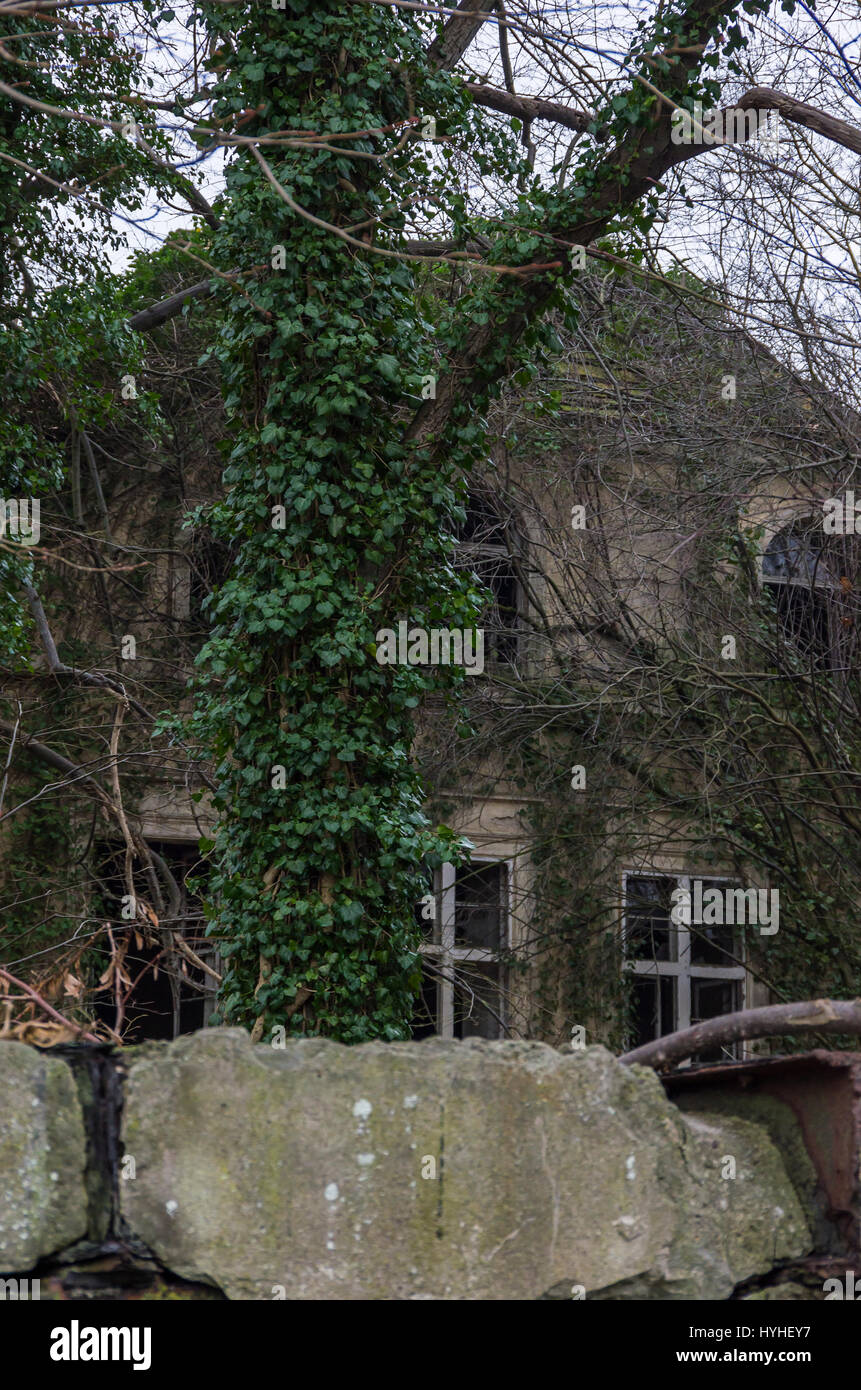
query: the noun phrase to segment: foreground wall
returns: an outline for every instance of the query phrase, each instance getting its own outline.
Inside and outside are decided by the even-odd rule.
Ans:
[[[374,1043],[351,1048],[318,1039],[254,1046],[242,1030],[216,1029],[124,1054],[122,1140],[102,1177],[112,1194],[111,1239],[147,1254],[175,1276],[216,1287],[231,1299],[522,1299],[580,1297],[726,1299],[739,1283],[811,1250],[811,1233],[793,1184],[765,1127],[733,1114],[684,1114],[667,1099],[654,1072],[622,1066],[600,1046],[565,1055],[537,1042]],[[69,1061],[0,1041],[0,1271],[25,1274],[42,1258],[92,1236],[100,1204],[92,1167],[105,1161],[105,1116],[92,1107],[92,1083],[77,1094]]]

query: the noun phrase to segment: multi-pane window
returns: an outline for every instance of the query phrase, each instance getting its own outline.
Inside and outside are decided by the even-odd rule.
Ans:
[[[444,1037],[466,1038],[471,1037],[496,1038],[504,1036],[504,968],[501,957],[508,944],[508,865],[503,861],[476,861],[458,868],[447,864],[428,878],[428,893],[419,915],[424,938],[421,950],[424,958],[423,984],[413,1028],[414,1038],[438,1034]]]
[[[465,521],[459,531],[456,564],[471,569],[492,595],[492,601],[480,620],[485,633],[485,658],[501,663],[515,663],[518,658],[518,635],[520,592],[510,532],[489,498],[473,492],[468,499]]]
[[[658,1037],[743,1007],[745,970],[741,960],[741,945],[735,925],[706,925],[696,922],[673,921],[674,909],[680,901],[673,891],[681,889],[691,894],[695,880],[687,876],[645,876],[628,873],[624,877],[624,949],[626,969],[633,975],[633,1046],[639,1046]],[[697,878],[704,896],[708,889],[732,887],[726,880]],[[723,1048],[697,1057],[703,1061],[737,1056],[734,1048]]]

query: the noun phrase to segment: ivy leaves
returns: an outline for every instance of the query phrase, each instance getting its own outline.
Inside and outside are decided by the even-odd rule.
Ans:
[[[456,686],[455,671],[378,665],[374,633],[407,615],[414,622],[474,626],[479,612],[472,584],[450,565],[457,474],[469,464],[474,443],[454,441],[443,472],[432,453],[408,446],[400,422],[432,364],[432,342],[411,266],[356,251],[287,209],[261,181],[252,156],[239,150],[228,172],[229,197],[213,252],[226,266],[272,264],[272,246],[284,246],[283,266],[255,282],[255,306],[271,316],[267,324],[237,296],[223,295],[223,328],[213,349],[235,417],[221,499],[208,524],[236,548],[236,565],[210,607],[212,634],[198,661],[192,729],[217,759],[219,825],[212,849],[211,924],[227,962],[221,1017],[257,1028],[284,1024],[293,1031],[326,1033],[346,1041],[405,1036],[418,977],[418,935],[413,907],[424,891],[421,862],[457,856],[456,837],[426,822],[418,777],[410,758],[414,711],[428,690]],[[416,138],[392,141],[425,101],[455,136],[466,128],[467,102],[456,83],[429,70],[415,23],[382,12],[296,4],[251,21],[212,6],[211,24],[233,55],[217,89],[217,118],[234,109],[260,111],[252,133],[298,128],[349,136],[335,149],[265,150],[276,178],[313,218],[347,227],[403,202],[405,189],[423,196],[432,164]],[[436,199],[445,185],[434,171],[431,192]],[[410,87],[394,75],[409,61]]]

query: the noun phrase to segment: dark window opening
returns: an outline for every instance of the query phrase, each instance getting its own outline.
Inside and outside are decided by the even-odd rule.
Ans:
[[[498,1039],[501,1035],[500,966],[493,964],[470,963],[459,966],[454,993],[454,1037],[461,1039],[472,1037]]]
[[[205,602],[215,588],[223,584],[229,573],[233,558],[231,548],[205,528],[194,532],[188,552],[189,576],[189,621],[197,628],[209,629],[209,613],[203,609]]]
[[[834,636],[832,632],[832,607],[837,588],[832,573],[824,534],[816,521],[793,522],[772,539],[762,557],[763,589],[775,609],[779,641],[806,661],[820,667],[831,666],[834,653]]]
[[[490,499],[478,494],[470,494],[466,510],[466,518],[460,529],[458,537],[458,564],[471,569],[483,585],[491,592],[492,602],[482,617],[480,625],[485,629],[485,658],[501,663],[511,664],[517,661],[520,602],[520,589],[515,562],[511,552],[504,522],[494,509]]]
[[[171,960],[166,953],[159,928],[178,932],[194,954],[212,970],[219,971],[218,953],[213,942],[204,936],[205,923],[200,900],[188,885],[189,878],[201,876],[201,859],[195,846],[150,841],[150,846],[167,864],[181,894],[176,918],[164,917],[157,928],[125,917],[123,911],[127,888],[124,875],[125,850],[114,845],[103,845],[96,866],[103,908],[112,924],[117,942],[128,941],[122,962],[125,980],[95,994],[95,1015],[113,1029],[121,1027],[123,1037],[130,1043],[152,1040],[165,1040],[204,1028],[212,1012],[217,981],[175,951]],[[138,865],[134,885],[143,900],[151,904],[152,891],[146,876]],[[111,961],[106,948],[102,951],[105,967]],[[117,1000],[116,989],[125,997],[120,1005]]]
[[[502,946],[504,918],[507,910],[505,872],[505,864],[473,864],[457,868],[455,879],[455,944],[459,946],[476,947],[498,952]]]
[[[629,877],[627,881],[625,913],[626,955],[631,959],[661,961],[676,960],[677,947],[675,930],[671,922],[671,895],[677,880],[669,878],[639,878]]]
[[[412,1037],[418,1039],[433,1035],[460,1038],[476,1037],[499,1038],[505,1031],[503,1012],[505,970],[501,957],[507,946],[508,866],[503,860],[491,863],[478,861],[457,868],[446,863],[432,877],[427,893],[433,892],[434,921],[423,919],[422,903],[417,904],[417,920],[422,932],[423,980],[412,1023]]]
[[[690,956],[692,964],[697,965],[732,966],[738,964],[738,955],[739,945],[733,925],[690,923]],[[703,896],[712,888],[716,888],[723,892],[732,886],[721,880],[701,879]]]
[[[438,1016],[439,1012],[437,978],[426,969],[422,973],[422,980],[420,994],[415,1004],[411,1027],[411,1038],[416,1041],[436,1035],[438,1031]]]
[[[639,1046],[670,1033],[676,1030],[675,981],[668,977],[649,977],[636,974],[633,978],[633,1046]]]
[[[739,982],[697,978],[693,976],[691,980],[691,1025],[737,1011],[741,1006],[741,992]],[[715,1048],[696,1054],[691,1060],[701,1063],[733,1059],[738,1055],[737,1045],[731,1044]]]
[[[688,876],[625,875],[623,932],[625,964],[631,987],[631,1024],[632,1046],[640,1046],[672,1032],[742,1008],[745,971],[735,927],[731,924],[708,925],[695,918],[709,915],[715,898],[703,901],[709,889],[718,889],[728,916],[728,894],[741,892],[738,886],[724,879],[699,879]],[[737,1055],[735,1044],[693,1057],[695,1063]]]

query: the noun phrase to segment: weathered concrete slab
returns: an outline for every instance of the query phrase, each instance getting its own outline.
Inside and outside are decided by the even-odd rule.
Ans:
[[[817,1049],[804,1054],[717,1064],[681,1070],[665,1077],[665,1086],[673,1102],[686,1112],[736,1113],[764,1126],[779,1149],[814,1233],[816,1252],[856,1257],[861,1243],[861,1053]]]
[[[85,1140],[81,1108],[72,1072],[66,1064],[14,1041],[0,1041],[0,1272],[26,1271],[42,1256],[59,1250],[86,1235],[87,1226],[87,1202],[84,1184]]]
[[[291,1042],[282,1050],[253,1045],[240,1029],[202,1031],[130,1059],[123,1134],[136,1177],[121,1183],[122,1210],[131,1227],[173,1272],[189,1279],[213,1281],[232,1298],[495,1299],[569,1297],[581,1285],[587,1297],[726,1298],[738,1282],[810,1247],[808,1225],[777,1151],[762,1127],[732,1116],[684,1116],[668,1101],[654,1072],[621,1066],[603,1047],[565,1055],[539,1043],[429,1042],[346,1047],[316,1039]]]

